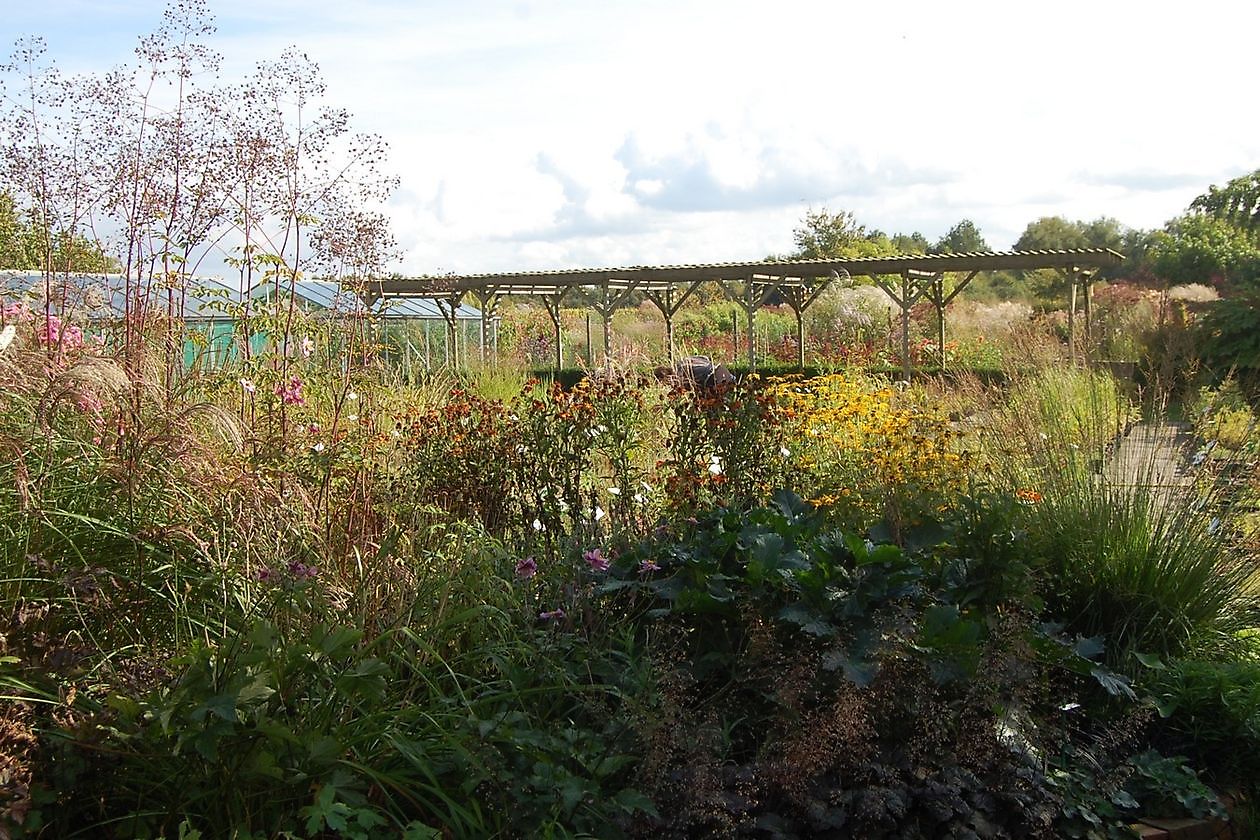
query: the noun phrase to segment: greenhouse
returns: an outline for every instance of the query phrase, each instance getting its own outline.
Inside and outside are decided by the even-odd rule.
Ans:
[[[452,354],[476,339],[470,337],[471,324],[481,322],[481,312],[473,306],[459,305],[452,312],[444,303],[421,299],[377,299],[367,306],[360,296],[331,281],[313,280],[295,282],[291,288],[301,310],[308,316],[340,318],[367,316],[377,321],[386,354],[407,367],[448,363]],[[239,288],[216,277],[190,276],[184,288],[154,282],[146,292],[150,313],[178,317],[185,327],[184,350],[185,366],[219,367],[233,357],[238,318],[243,312],[244,297]],[[126,312],[127,280],[122,274],[59,274],[47,279],[41,272],[8,271],[0,273],[0,298],[7,304],[23,303],[31,309],[42,309],[49,298],[54,313],[83,320],[100,336]],[[249,297],[263,302],[272,296],[272,285],[257,285]],[[259,352],[267,341],[264,335],[256,334],[250,337],[252,351]],[[491,321],[492,333],[498,322]]]

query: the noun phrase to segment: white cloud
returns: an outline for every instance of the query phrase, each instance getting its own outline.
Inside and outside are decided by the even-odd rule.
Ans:
[[[1028,222],[1049,213],[1089,219],[1108,214],[1134,226],[1153,227],[1179,212],[1206,186],[1260,166],[1260,115],[1242,95],[1254,74],[1252,35],[1260,22],[1260,5],[1206,0],[1172,18],[1146,3],[1070,0],[1051,6],[996,2],[777,3],[694,0],[467,2],[216,0],[227,78],[294,42],[320,64],[329,82],[329,101],[350,108],[357,128],[385,135],[404,188],[389,204],[410,272],[745,259],[791,248],[791,229],[809,205],[852,209],[869,227],[939,236],[961,217],[973,218],[994,247],[1009,246]],[[53,52],[82,67],[127,60],[133,40],[92,38],[97,32],[146,31],[160,16],[160,0],[87,4],[79,0],[48,0],[36,11],[15,10],[0,28],[46,31]]]

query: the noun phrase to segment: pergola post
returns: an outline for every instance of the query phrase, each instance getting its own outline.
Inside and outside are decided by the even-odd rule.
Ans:
[[[553,324],[554,350],[554,361],[556,371],[560,371],[563,367],[561,308],[563,299],[568,290],[567,288],[560,288],[554,294],[543,296],[543,304]]]
[[[909,350],[909,330],[910,296],[910,281],[909,272],[903,272],[902,277],[902,300],[901,311],[903,374],[904,381],[909,382],[911,377],[911,362]]]
[[[945,332],[945,324],[944,279],[943,275],[939,275],[932,281],[932,289],[933,303],[938,315],[937,334],[938,356],[940,371],[944,372],[946,359],[945,350],[946,339]]]
[[[673,318],[683,305],[701,285],[703,281],[696,281],[689,284],[680,296],[675,297],[675,288],[673,284],[667,285],[662,289],[647,291],[644,296],[655,305],[662,314],[665,327],[665,347],[668,360],[672,365],[675,355]]]
[[[745,286],[745,294],[746,330],[749,370],[755,370],[756,349],[755,344],[755,315],[757,307],[754,303],[753,285],[750,277]]]
[[[480,361],[484,365],[487,359],[487,350],[490,337],[489,322],[496,318],[500,298],[498,286],[490,286],[472,291],[480,307],[479,344]]]
[[[616,290],[615,295],[611,290],[611,285],[614,278],[605,278],[600,285],[600,300],[592,306],[602,319],[605,367],[611,369],[611,324],[614,311],[624,302],[638,285],[640,280],[636,279],[627,282]],[[588,333],[588,351],[589,349],[589,331]]]
[[[901,316],[902,336],[901,345],[903,378],[909,383],[912,369],[909,348],[909,317],[911,308],[918,298],[927,292],[927,288],[922,284],[911,282],[920,277],[934,278],[939,274],[910,269],[901,271],[900,293],[878,275],[872,275],[872,279],[900,308]]]
[[[755,311],[765,303],[777,288],[777,284],[773,282],[758,283],[755,276],[750,273],[743,281],[742,293],[733,288],[724,280],[717,281],[724,294],[743,309],[746,316],[746,339],[749,369],[754,371],[756,366],[755,333]]]
[[[454,293],[445,298],[435,298],[435,303],[447,326],[446,344],[447,348],[447,363],[453,369],[457,369],[459,365],[459,358],[458,310],[462,297],[462,293]]]
[[[1084,301],[1086,347],[1082,355],[1088,362],[1089,344],[1089,337],[1091,325],[1091,300],[1090,288],[1094,274],[1093,270],[1082,268],[1074,264],[1064,272],[1069,281],[1068,339],[1070,364],[1075,365],[1077,361],[1076,316],[1078,292],[1083,291]]]
[[[838,272],[832,271],[830,277],[822,279],[818,285],[812,287],[804,282],[798,285],[780,284],[779,289],[788,305],[792,309],[796,319],[798,351],[797,355],[798,367],[804,370],[806,357],[805,350],[805,330],[803,317],[806,311],[831,284],[835,280],[841,279]],[[848,280],[849,276],[846,270],[844,279]]]
[[[665,290],[665,305],[661,306],[659,302],[655,301],[662,313],[664,321],[664,338],[667,360],[672,367],[674,362],[675,352],[673,317],[676,311],[673,300],[673,286]]]
[[[933,285],[933,302],[938,314],[938,349],[942,373],[945,367],[945,355],[946,333],[945,310],[948,305],[977,275],[979,271],[974,269],[948,294],[944,293],[944,273],[939,274]]]

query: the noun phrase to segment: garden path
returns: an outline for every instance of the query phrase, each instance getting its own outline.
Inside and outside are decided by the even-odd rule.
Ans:
[[[1191,427],[1188,423],[1159,421],[1134,424],[1117,444],[1106,467],[1106,476],[1112,486],[1148,488],[1158,497],[1171,498],[1193,481],[1192,476],[1186,468],[1195,447]]]

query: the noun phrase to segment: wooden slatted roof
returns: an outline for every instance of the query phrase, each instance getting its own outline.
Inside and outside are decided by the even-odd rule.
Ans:
[[[1063,268],[1097,268],[1119,264],[1124,256],[1112,249],[1085,249],[987,252],[955,254],[925,254],[839,259],[734,262],[693,265],[646,266],[454,275],[440,278],[399,278],[367,282],[367,291],[388,296],[431,296],[473,291],[485,292],[497,286],[500,294],[546,294],[573,287],[594,286],[624,288],[631,285],[641,290],[658,290],[676,284],[709,281],[741,281],[757,275],[774,278],[779,284],[829,278],[846,272],[853,276],[898,275],[911,270],[932,273]]]

